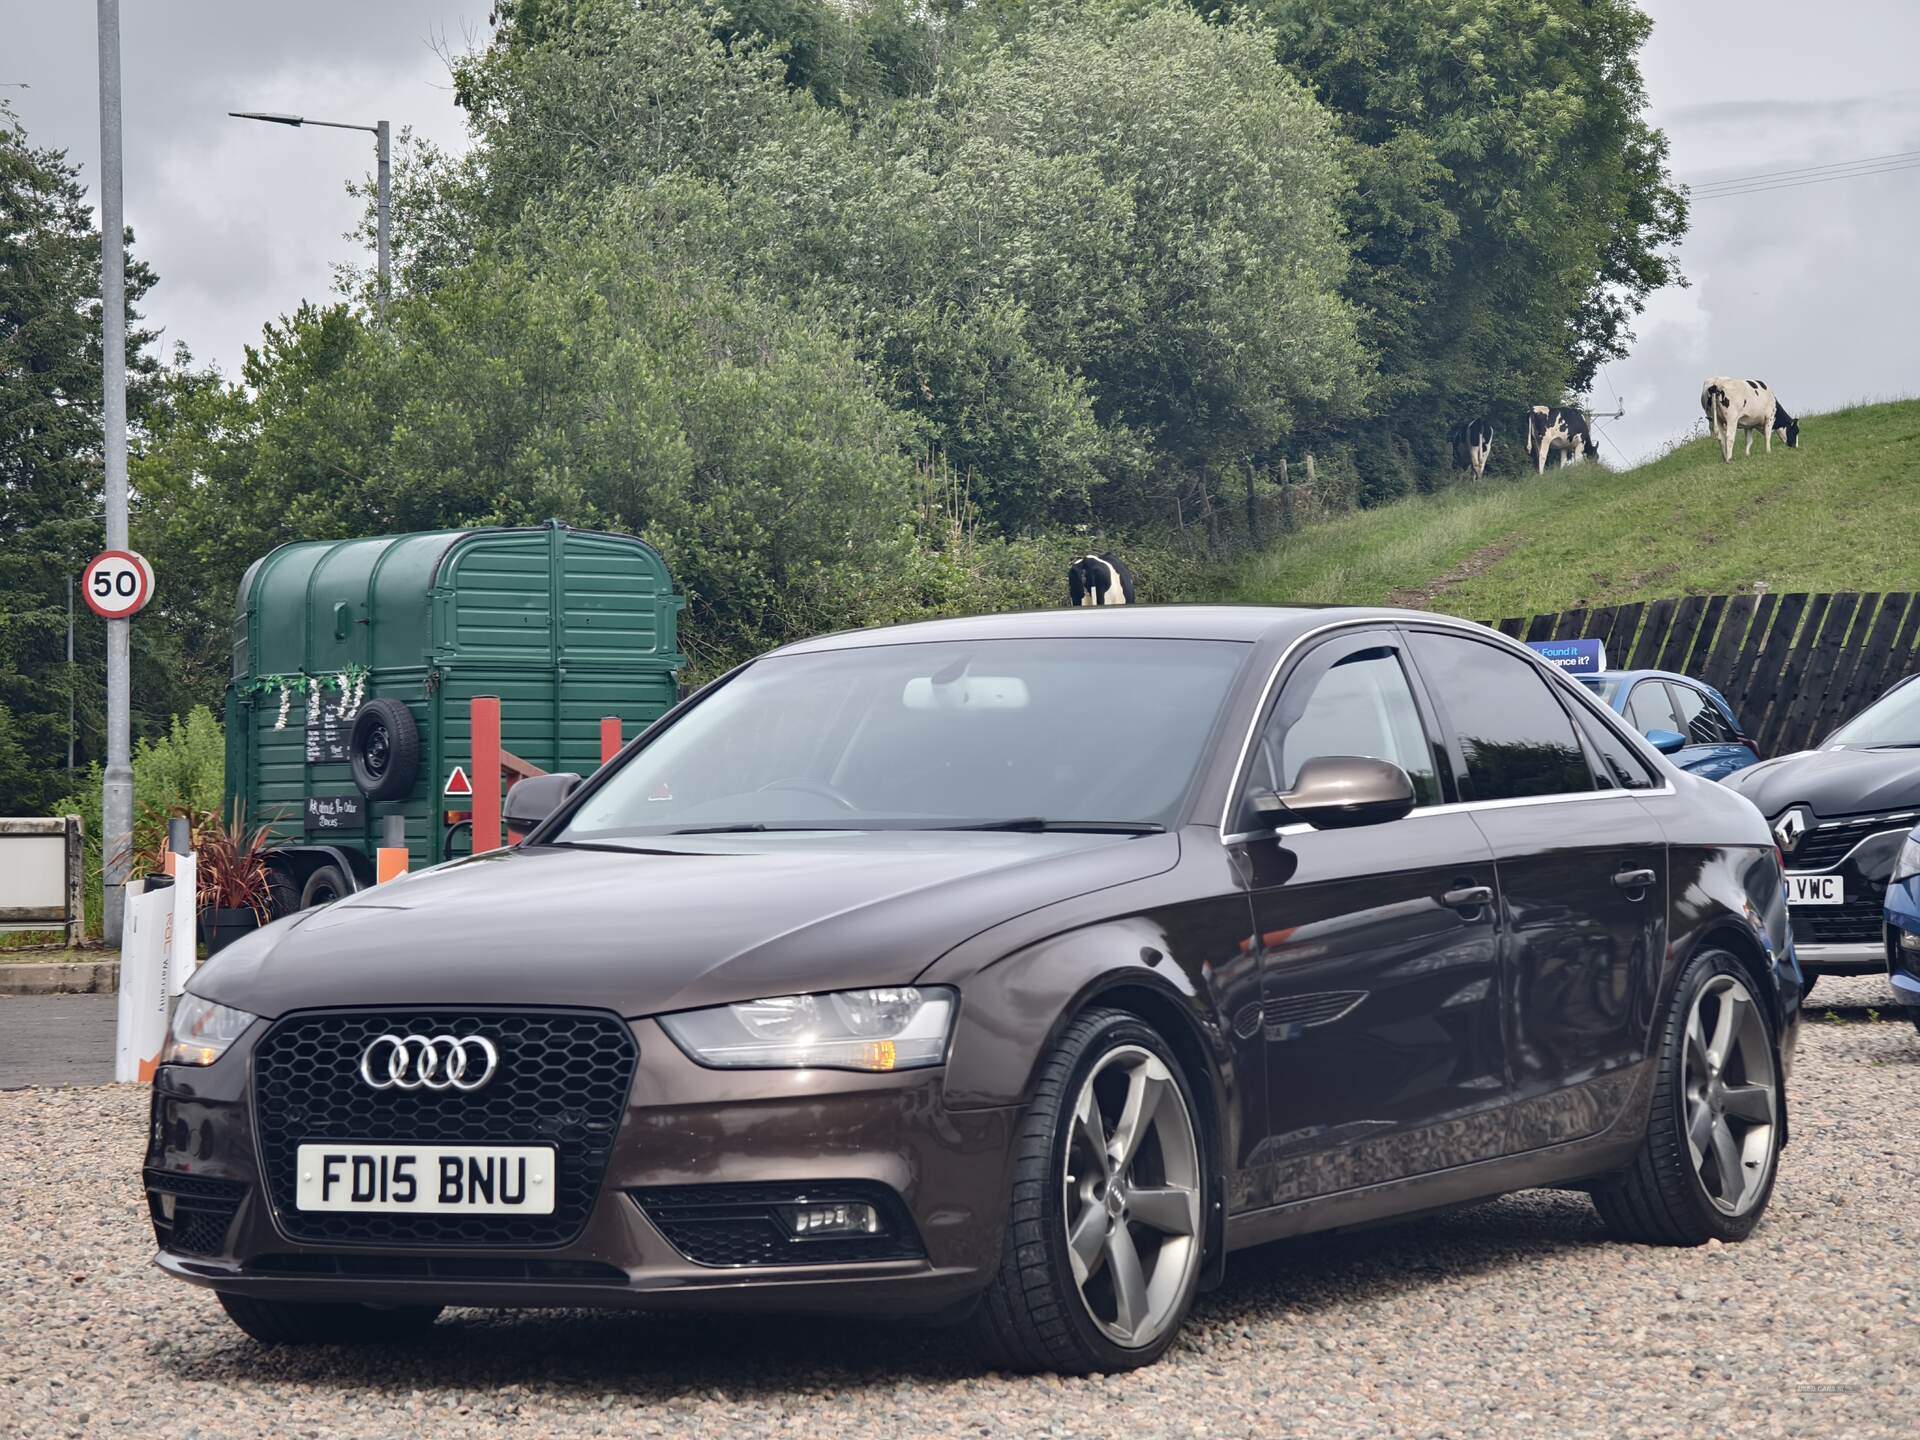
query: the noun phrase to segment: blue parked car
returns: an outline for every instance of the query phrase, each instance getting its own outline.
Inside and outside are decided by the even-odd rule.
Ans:
[[[1604,671],[1575,677],[1680,767],[1706,779],[1718,780],[1760,761],[1758,746],[1740,724],[1728,702],[1716,689],[1683,675],[1657,670]]]
[[[1905,1007],[1916,1028],[1920,1030],[1920,828],[1908,834],[1896,860],[1885,894],[1886,953],[1888,974],[1896,999]]]

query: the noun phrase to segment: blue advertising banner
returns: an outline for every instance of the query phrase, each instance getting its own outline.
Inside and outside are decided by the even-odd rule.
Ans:
[[[1577,640],[1533,641],[1524,642],[1543,657],[1569,674],[1577,675],[1598,673],[1607,669],[1604,642],[1598,639],[1581,639]]]

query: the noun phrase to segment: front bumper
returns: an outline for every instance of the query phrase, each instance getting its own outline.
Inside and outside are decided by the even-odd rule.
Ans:
[[[954,1307],[984,1288],[998,1260],[1006,1203],[1014,1109],[948,1110],[939,1069],[872,1075],[827,1071],[717,1071],[697,1066],[650,1020],[631,1024],[639,1056],[602,1181],[577,1236],[549,1247],[302,1242],[291,1237],[263,1175],[250,1086],[250,1061],[264,1025],[207,1068],[162,1067],[155,1078],[147,1162],[150,1200],[162,1241],[159,1268],[190,1283],[265,1298],[486,1306],[588,1306],[930,1314]],[[706,1264],[690,1258],[656,1223],[662,1187],[701,1187],[701,1195],[770,1194],[768,1186],[816,1196],[855,1187],[878,1200],[912,1241],[887,1252],[905,1258],[812,1260],[827,1249],[796,1242],[792,1263]]]
[[[1840,944],[1818,944],[1796,943],[1795,949],[1803,971],[1818,975],[1860,975],[1880,972],[1885,966],[1884,946],[1878,943]]]
[[[1884,966],[1896,998],[1920,1018],[1920,949],[1909,949],[1900,942],[1903,934],[1920,943],[1920,876],[1889,885],[1886,893],[1884,946],[1879,959]]]

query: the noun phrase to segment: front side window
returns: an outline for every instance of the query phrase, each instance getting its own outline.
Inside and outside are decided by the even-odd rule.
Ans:
[[[818,829],[935,828],[1011,820],[1172,824],[1201,761],[1220,709],[1250,649],[1239,642],[1117,638],[1016,639],[877,646],[769,656],[727,683],[644,746],[581,805],[556,840],[594,840],[698,829]]]
[[[1290,791],[1307,759],[1325,756],[1360,756],[1390,761],[1409,773],[1418,805],[1437,804],[1441,798],[1431,747],[1397,651],[1387,645],[1353,652],[1323,670],[1309,659],[1303,673],[1291,679],[1262,730],[1249,782],[1249,790]],[[1255,830],[1267,824],[1244,799],[1237,830]]]
[[[1628,705],[1628,717],[1636,730],[1643,735],[1655,730],[1665,730],[1682,734],[1687,734],[1685,725],[1675,712],[1666,683],[1656,680],[1649,680],[1638,683],[1630,694]]]
[[[1417,630],[1411,640],[1421,673],[1451,724],[1465,759],[1472,800],[1492,800],[1588,792],[1595,788],[1594,777],[1567,714],[1548,687],[1548,679],[1526,660],[1472,639]]]

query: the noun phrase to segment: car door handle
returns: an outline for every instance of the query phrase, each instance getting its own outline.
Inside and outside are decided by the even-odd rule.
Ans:
[[[1657,874],[1651,869],[1630,869],[1617,872],[1613,878],[1613,885],[1623,890],[1643,890],[1654,884]]]
[[[1446,906],[1457,909],[1474,909],[1491,903],[1493,898],[1492,887],[1483,885],[1472,885],[1453,889],[1443,893],[1441,899]]]

